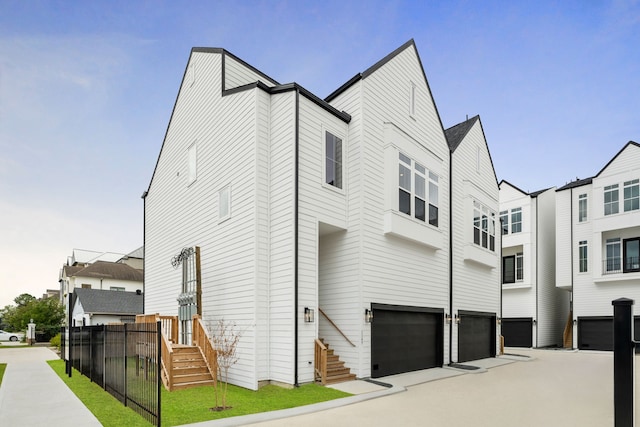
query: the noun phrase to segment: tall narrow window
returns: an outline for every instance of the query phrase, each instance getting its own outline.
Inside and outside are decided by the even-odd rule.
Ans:
[[[509,226],[509,214],[508,210],[504,211],[501,211],[500,213],[501,231],[502,229],[501,234],[504,235],[508,234]]]
[[[474,243],[477,245],[481,245],[481,206],[479,202],[475,201],[473,202],[474,208],[474,216],[473,220],[474,228]]]
[[[623,191],[624,199],[624,211],[626,212],[640,209],[640,179],[636,179],[630,181],[624,182],[624,187]]]
[[[342,179],[343,166],[342,139],[326,131],[325,144],[325,182],[330,185],[342,189],[343,184]]]
[[[517,253],[516,256],[516,264],[515,268],[516,282],[520,282],[523,281],[523,253]]]
[[[197,146],[195,141],[193,144],[189,146],[188,151],[188,185],[192,184],[197,178]]]
[[[619,205],[618,203],[619,199],[618,188],[618,184],[614,184],[612,185],[604,187],[604,215],[618,214],[619,210]]]
[[[495,216],[496,218],[495,212],[491,212],[491,215],[489,223],[489,248],[491,251],[495,251],[495,220],[496,222]]]
[[[228,186],[219,191],[218,196],[218,202],[219,220],[223,220],[230,217],[230,210],[231,206],[230,195],[230,187]]]
[[[439,203],[438,176],[431,172],[429,172],[429,224],[438,227],[439,223],[439,219],[438,206]]]
[[[622,271],[621,260],[621,238],[612,238],[606,240],[606,254],[605,269],[605,273],[617,273]]]
[[[481,223],[482,227],[482,236],[481,243],[482,247],[487,248],[488,246],[488,233],[489,229],[488,218],[488,210],[487,208],[483,206],[482,209],[482,219]]]
[[[637,238],[625,239],[623,248],[624,250],[624,257],[623,272],[636,272],[640,271],[640,237]]]
[[[578,198],[578,212],[579,222],[583,222],[587,221],[587,194],[580,194]]]
[[[579,244],[579,272],[587,272],[588,270],[588,254],[587,241],[580,241]]]
[[[515,256],[504,256],[503,259],[503,283],[515,283]]]
[[[425,221],[426,211],[425,212],[426,202],[426,179],[425,175],[426,169],[421,165],[415,162],[415,172],[414,176],[415,192],[415,217],[421,221]]]
[[[518,233],[522,231],[522,209],[520,208],[513,208],[511,211],[511,233]]]
[[[408,215],[411,215],[411,175],[412,177],[411,168],[411,159],[401,153],[399,155],[399,211]]]

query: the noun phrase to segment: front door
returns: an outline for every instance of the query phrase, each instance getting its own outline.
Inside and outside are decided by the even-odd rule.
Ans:
[[[184,345],[192,345],[192,319],[194,315],[201,314],[201,294],[200,259],[200,248],[197,246],[183,249],[180,254],[173,258],[172,263],[175,269],[182,265],[182,279],[181,292],[177,299],[179,305],[178,310],[178,316],[180,324],[180,343]]]

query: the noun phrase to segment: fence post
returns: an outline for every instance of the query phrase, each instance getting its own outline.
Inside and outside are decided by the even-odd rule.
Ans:
[[[156,358],[157,364],[156,368],[157,396],[157,427],[161,427],[161,394],[162,382],[161,378],[162,372],[162,325],[161,321],[156,321]]]
[[[614,337],[614,423],[615,427],[633,427],[634,423],[634,351],[635,343],[633,340],[633,323],[632,308],[634,300],[626,298],[622,298],[612,301],[614,309],[614,329],[613,333]]]

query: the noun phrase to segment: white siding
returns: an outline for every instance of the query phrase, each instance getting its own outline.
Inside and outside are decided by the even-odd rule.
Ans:
[[[451,166],[453,186],[452,191],[453,238],[452,242],[453,258],[453,316],[461,310],[494,313],[498,318],[500,315],[500,281],[499,270],[500,233],[498,213],[498,187],[479,119],[477,120],[453,154]],[[496,228],[495,250],[491,251],[474,244],[473,229],[473,200],[480,202],[495,214]],[[453,325],[452,356],[453,361],[458,361],[458,327],[454,321]],[[480,169],[477,171],[478,150],[480,150]],[[480,256],[464,256],[477,251]],[[496,324],[496,338],[500,335]],[[500,341],[496,339],[496,351]]]
[[[275,82],[259,72],[230,55],[225,54],[224,61],[225,89],[230,89],[255,82],[260,81],[269,86],[274,86]]]

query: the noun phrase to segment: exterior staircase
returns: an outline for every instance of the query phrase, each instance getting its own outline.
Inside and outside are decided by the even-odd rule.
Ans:
[[[351,373],[349,368],[344,366],[345,362],[340,360],[339,356],[335,354],[334,350],[321,338],[320,341],[326,349],[326,375],[322,378],[316,378],[316,381],[321,383],[324,385],[333,384],[348,381],[356,380],[356,375]]]
[[[206,385],[215,385],[214,380],[205,360],[198,346],[189,346],[173,344],[171,377],[172,375],[172,390],[182,389]]]

